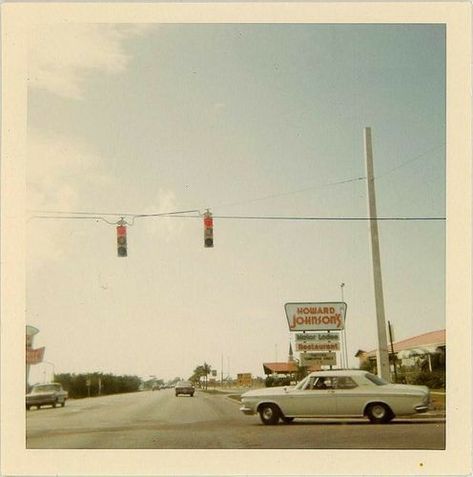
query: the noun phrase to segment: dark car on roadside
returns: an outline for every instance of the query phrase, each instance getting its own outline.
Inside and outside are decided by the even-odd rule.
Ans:
[[[190,381],[181,381],[176,384],[175,389],[175,393],[176,397],[181,394],[182,394],[190,395],[192,398],[195,392],[195,389],[193,385]]]
[[[62,387],[61,383],[50,383],[48,384],[38,384],[33,386],[31,390],[26,396],[26,409],[36,406],[39,410],[40,406],[48,405],[55,407],[59,405],[63,408],[68,397],[68,393]]]

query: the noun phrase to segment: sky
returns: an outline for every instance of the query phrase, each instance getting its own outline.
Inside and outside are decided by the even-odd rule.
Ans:
[[[445,218],[445,31],[443,25],[257,24],[96,24],[36,25],[29,33],[28,67],[27,168],[28,235],[26,324],[39,328],[33,347],[45,346],[45,364],[31,366],[30,383],[44,379],[52,372],[99,372],[163,378],[189,377],[196,366],[207,362],[221,375],[243,373],[264,376],[262,362],[287,361],[291,339],[284,309],[284,303],[341,301],[341,282],[347,307],[346,330],[349,366],[357,366],[356,351],[377,348],[376,314],[368,221],[302,219],[368,217],[363,128],[372,128],[378,217]],[[379,228],[386,319],[392,323],[396,340],[445,328],[445,223],[442,219],[411,221],[380,221]],[[181,217],[131,217],[135,215],[208,210],[214,214],[214,248],[203,248],[203,220],[196,211]],[[117,258],[115,223],[123,216],[128,223],[128,257]],[[266,219],[283,216],[292,220]]]

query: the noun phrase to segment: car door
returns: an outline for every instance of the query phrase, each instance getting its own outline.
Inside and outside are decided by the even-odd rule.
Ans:
[[[340,376],[333,379],[334,396],[336,403],[336,411],[337,415],[362,415],[363,411],[363,407],[366,400],[364,393],[360,391],[358,384],[349,376]]]
[[[323,382],[320,377],[308,381],[306,387],[302,389],[296,389],[290,392],[285,400],[285,406],[284,414],[288,416],[298,416],[302,417],[332,415],[336,415],[336,404],[334,392],[330,379],[325,378],[324,386],[319,385]]]

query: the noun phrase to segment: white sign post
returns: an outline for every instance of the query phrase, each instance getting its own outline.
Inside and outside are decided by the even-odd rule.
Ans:
[[[289,303],[285,304],[285,311],[290,331],[340,331],[344,329],[345,320],[347,305],[343,302],[324,302],[320,303]]]

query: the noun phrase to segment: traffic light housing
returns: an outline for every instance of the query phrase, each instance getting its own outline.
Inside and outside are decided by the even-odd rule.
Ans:
[[[124,225],[120,225],[118,226],[117,227],[117,256],[120,257],[127,257],[127,227]]]
[[[204,247],[207,248],[212,248],[213,246],[213,220],[212,215],[209,211],[204,214]]]

